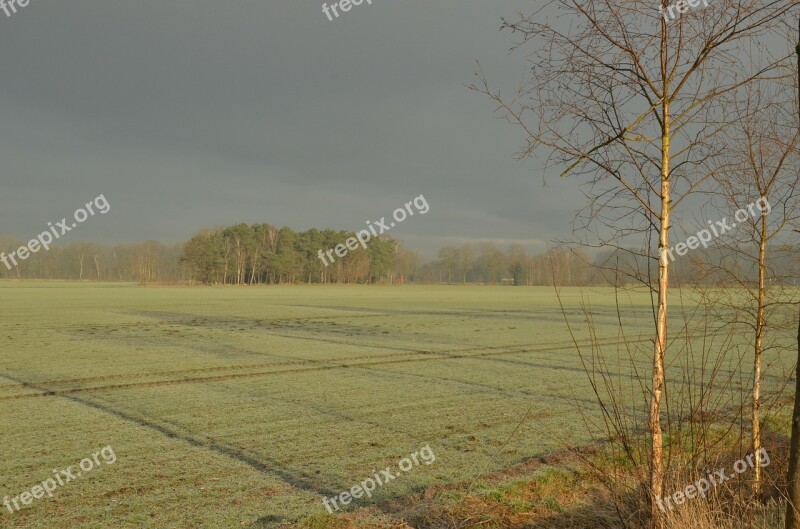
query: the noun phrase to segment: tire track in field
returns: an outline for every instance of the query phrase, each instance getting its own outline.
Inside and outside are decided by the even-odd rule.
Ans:
[[[288,470],[290,464],[248,450],[244,447],[231,443],[221,442],[209,436],[195,434],[187,427],[173,423],[160,423],[149,417],[123,410],[79,396],[63,394],[57,396],[114,416],[125,421],[154,431],[168,438],[181,441],[193,447],[212,451],[244,464],[258,471],[275,477],[288,485],[300,490],[325,496],[332,496],[347,488],[345,484],[337,485],[335,489],[319,486],[319,476],[302,471],[292,472]],[[345,414],[336,413],[320,408],[317,412],[339,420],[344,420],[385,428],[384,424],[354,418]],[[8,375],[0,375],[14,383],[30,386],[40,390],[46,389]],[[498,425],[481,424],[482,429],[492,428]],[[513,417],[501,423],[515,423],[517,418]],[[413,438],[411,434],[401,430],[397,433]],[[285,399],[273,399],[280,402],[294,403]]]
[[[115,314],[145,316],[150,320],[127,322],[118,322],[83,324],[84,329],[98,330],[103,327],[120,328],[140,328],[144,325],[150,324],[173,325],[185,327],[204,327],[200,325],[192,325],[197,319],[202,318],[207,322],[216,322],[222,324],[238,325],[247,322],[278,324],[282,322],[290,322],[314,320],[329,320],[353,318],[378,318],[381,314],[323,315],[310,317],[284,317],[272,319],[268,318],[223,318],[211,316],[200,316],[190,313],[163,313],[142,311],[144,312],[112,312]],[[76,330],[75,323],[52,324],[37,326],[26,325],[23,329],[20,323],[0,323],[0,332],[17,331],[21,330],[28,331],[53,331]],[[156,318],[160,314],[166,314],[174,316],[183,316],[183,319],[168,320]],[[195,320],[187,319],[191,317]]]
[[[313,365],[323,363],[337,362],[342,363],[347,361],[371,359],[377,360],[416,355],[458,353],[510,347],[531,347],[538,344],[510,344],[501,346],[491,346],[464,348],[456,348],[433,351],[422,351],[412,348],[385,346],[380,348],[405,352],[405,355],[388,354],[384,355],[376,354],[356,356],[350,356],[327,359],[317,359],[290,357],[297,359],[283,362],[269,362],[253,364],[234,365],[192,369],[137,373],[102,375],[91,377],[83,377],[36,382],[37,385],[49,387],[55,386],[120,379],[142,378],[189,374],[199,374],[223,371],[276,367],[287,365]],[[348,342],[329,341],[334,344],[352,345]],[[375,348],[361,343],[361,347]]]
[[[361,367],[438,360],[477,359],[495,356],[510,355],[531,352],[544,352],[573,349],[575,344],[549,346],[542,348],[531,348],[527,346],[519,346],[513,350],[493,350],[503,346],[493,346],[477,348],[475,350],[489,350],[488,352],[473,354],[452,354],[445,351],[418,351],[414,354],[403,355],[410,358],[399,358],[395,355],[382,357],[376,360],[358,363],[337,363],[332,360],[308,360],[308,367],[247,373],[236,373],[223,375],[155,381],[147,381],[60,390],[26,382],[21,382],[22,387],[33,387],[41,393],[0,397],[0,401],[4,401],[51,396],[56,396],[150,387],[168,386],[192,383],[202,383],[280,375]],[[636,340],[606,341],[599,341],[595,343],[577,344],[581,347],[593,345],[605,346],[647,342],[651,338],[641,338]],[[552,366],[531,364],[532,367],[542,367],[554,369],[584,372],[582,368],[570,368],[562,366]],[[5,375],[5,378],[14,379]]]
[[[248,452],[245,448],[229,443],[224,443],[179,432],[144,416],[137,416],[129,412],[115,408],[110,405],[100,403],[78,396],[66,394],[59,394],[60,397],[114,416],[127,422],[153,430],[169,438],[179,440],[196,448],[207,449],[245,464],[258,471],[278,478],[283,482],[295,488],[309,492],[329,496],[335,495],[340,492],[319,487],[314,485],[318,478],[303,472],[292,473],[284,469],[288,466],[284,463],[260,454],[256,455]],[[8,375],[0,375],[10,380],[42,390],[47,390]]]
[[[154,377],[189,374],[198,374],[225,371],[275,367],[285,365],[310,365],[331,362],[338,362],[343,363],[349,360],[373,359],[378,360],[383,359],[396,358],[401,355],[385,354],[370,354],[372,355],[350,356],[326,359],[299,358],[295,356],[278,355],[274,358],[290,358],[291,360],[279,362],[265,362],[254,364],[231,365],[191,369],[119,374],[100,375],[91,377],[79,377],[68,379],[58,379],[47,381],[38,381],[37,384],[46,386],[76,384],[109,380]],[[560,347],[566,344],[560,342],[545,344],[538,342],[534,343],[510,344],[490,346],[460,347],[436,350],[421,350],[410,347],[369,344],[359,342],[283,334],[269,332],[274,336],[322,342],[327,344],[344,345],[361,348],[390,350],[404,352],[403,356],[437,354],[464,353],[475,351],[491,350],[512,348],[513,349],[535,347]]]
[[[235,366],[225,366],[135,374],[119,374],[35,382],[39,386],[44,386],[51,390],[53,385],[64,385],[92,381],[101,381],[114,379],[173,375],[215,372],[219,371],[290,365],[300,365],[315,366],[332,363],[337,365],[324,367],[353,367],[372,364],[373,363],[348,364],[347,361],[360,360],[376,360],[378,365],[387,359],[393,363],[414,360],[406,357],[432,355],[444,358],[450,357],[457,358],[474,357],[476,358],[493,354],[515,354],[523,352],[545,352],[549,350],[559,350],[565,348],[567,344],[559,343],[543,345],[538,344],[513,344],[493,346],[480,346],[468,348],[457,348],[429,351],[408,348],[392,347],[381,347],[385,349],[404,351],[404,356],[395,354],[351,356],[327,359],[299,359],[295,361],[265,363]],[[249,375],[253,373],[241,373],[230,375],[160,381],[145,381],[132,383],[129,385],[156,384],[211,379],[216,380],[238,375]],[[69,390],[80,391],[101,390],[105,388],[128,386],[124,385],[96,386],[85,388],[69,388]],[[478,355],[465,355],[464,353],[489,350],[489,352]],[[322,340],[326,342],[349,345],[349,342]],[[281,370],[273,373],[295,372],[304,370]],[[544,348],[538,351],[529,348],[537,346]],[[260,372],[255,375],[268,374],[271,372]],[[361,344],[361,347],[374,347]],[[502,350],[494,353],[498,349]]]
[[[552,311],[545,308],[509,310],[493,310],[489,308],[463,309],[453,309],[440,311],[410,310],[362,307],[352,307],[332,305],[299,305],[290,305],[296,307],[323,309],[334,311],[364,313],[376,316],[417,316],[422,315],[452,317],[467,317],[491,319],[518,319],[529,320],[534,317],[539,317],[543,315],[551,319],[563,322],[563,315],[560,311],[554,316]],[[567,311],[570,315],[584,316],[583,312],[579,310]],[[606,311],[609,315],[616,319],[616,313],[614,309]]]

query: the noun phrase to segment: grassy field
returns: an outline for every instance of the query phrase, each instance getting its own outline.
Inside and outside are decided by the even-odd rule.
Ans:
[[[2,454],[0,496],[16,496],[105,447],[112,446],[118,461],[98,467],[13,514],[3,507],[0,527],[183,528],[271,527],[325,511],[322,502],[428,444],[436,455],[434,464],[418,466],[348,508],[381,503],[433,485],[466,482],[483,470],[496,470],[591,438],[578,410],[594,415],[596,406],[552,288],[409,286],[405,287],[287,286],[256,288],[148,288],[119,284],[0,282],[3,318],[0,322],[0,385]],[[622,318],[628,340],[648,340],[651,321],[650,298],[643,292],[626,293],[627,312],[618,316],[612,289],[564,289],[561,297],[579,343],[589,342],[589,319],[600,343],[620,343],[618,317]]]

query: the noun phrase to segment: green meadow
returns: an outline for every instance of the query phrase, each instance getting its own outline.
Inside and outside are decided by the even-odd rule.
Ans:
[[[325,512],[321,498],[338,494],[428,444],[437,457],[433,465],[422,464],[346,508],[379,505],[427,487],[468,482],[481,472],[494,471],[592,439],[583,415],[595,418],[597,408],[584,367],[598,344],[608,354],[632,361],[600,366],[623,384],[636,388],[631,365],[646,370],[652,319],[649,295],[643,291],[625,291],[621,301],[612,289],[562,289],[560,303],[553,288],[454,286],[309,286],[154,288],[112,283],[0,282],[0,400],[3,410],[0,422],[0,497],[15,497],[104,447],[112,446],[118,461],[100,466],[16,512],[0,511],[0,527],[183,528],[273,527]],[[692,333],[676,350],[709,334],[709,322],[699,319],[687,294],[680,302],[687,317],[675,322],[675,334]],[[724,354],[717,368],[730,374],[742,368],[741,387],[747,384],[746,369]],[[773,370],[791,368],[791,359],[775,357]],[[584,362],[577,353],[573,340],[583,347]]]

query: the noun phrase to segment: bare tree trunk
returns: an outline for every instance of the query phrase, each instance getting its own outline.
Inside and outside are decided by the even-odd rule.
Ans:
[[[753,450],[756,454],[761,449],[760,414],[761,373],[763,349],[763,336],[765,324],[765,307],[766,301],[765,282],[766,270],[765,263],[766,259],[767,227],[766,214],[762,211],[761,222],[759,252],[759,270],[758,303],[756,322],[756,332],[754,348],[754,376],[752,412],[752,438]],[[757,495],[761,494],[762,476],[761,466],[755,465],[754,473],[753,493]]]
[[[800,529],[800,484],[800,316],[798,322],[798,333],[797,337],[798,347],[798,361],[795,375],[796,379],[795,398],[792,420],[792,428],[790,445],[789,464],[787,479],[788,486],[787,495],[786,529]],[[799,36],[796,49],[798,64],[798,96],[800,96],[800,38]],[[800,36],[800,19],[798,20],[798,31]]]
[[[798,323],[798,333],[797,337],[798,345],[798,362],[795,375],[796,379],[796,390],[793,414],[792,419],[792,429],[790,447],[790,454],[789,467],[787,479],[788,484],[787,497],[786,529],[800,529],[800,511],[797,510],[800,505],[800,457],[800,317]],[[800,57],[800,45],[798,45],[798,52]]]
[[[669,240],[670,210],[671,206],[670,195],[670,112],[669,103],[666,99],[662,104],[663,117],[662,140],[661,195],[661,220],[659,228],[659,276],[656,333],[654,344],[652,392],[650,406],[649,425],[652,441],[650,464],[650,498],[651,526],[655,529],[660,529],[664,526],[663,514],[660,510],[657,501],[662,495],[664,472],[662,446],[663,441],[660,415],[665,375],[664,362],[667,339],[667,319],[669,263],[667,256]],[[663,93],[667,93],[666,85]]]

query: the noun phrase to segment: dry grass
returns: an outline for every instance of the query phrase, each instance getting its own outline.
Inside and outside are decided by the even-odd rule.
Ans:
[[[644,529],[647,525],[645,496],[640,469],[629,469],[623,473],[608,451],[585,450],[581,453],[567,452],[546,458],[537,458],[503,471],[486,475],[478,482],[445,487],[433,487],[393,502],[338,515],[317,516],[289,526],[298,529],[375,529],[379,528],[416,529]],[[703,498],[697,497],[667,511],[666,529],[781,529],[785,504],[780,500],[787,463],[786,443],[772,436],[768,446],[771,462],[764,470],[766,492],[757,500],[751,498],[747,472],[722,484]],[[696,470],[680,468],[672,472],[664,489],[667,494],[683,489],[701,477]],[[742,455],[733,450],[721,451],[715,457],[711,469],[729,469]],[[614,482],[607,478],[613,470]]]

